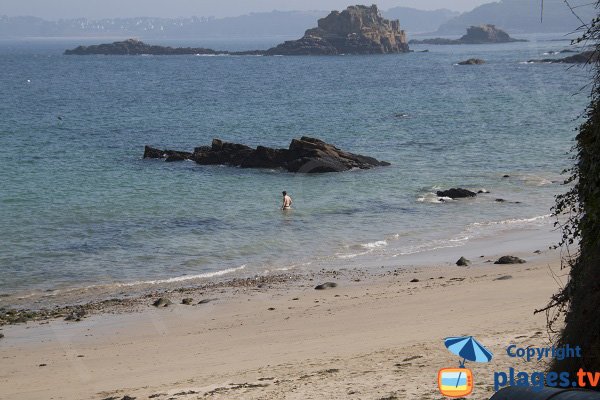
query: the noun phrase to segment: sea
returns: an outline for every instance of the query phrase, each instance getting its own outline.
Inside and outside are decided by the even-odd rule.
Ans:
[[[569,56],[555,52],[573,48],[565,35],[527,35],[528,42],[490,45],[435,46],[412,45],[414,52],[394,55],[299,57],[220,56],[64,56],[63,51],[81,44],[106,43],[107,39],[37,39],[0,41],[0,297],[11,298],[97,287],[177,282],[183,285],[201,280],[291,271],[300,273],[325,268],[374,268],[427,263],[430,252],[448,247],[463,255],[471,242],[495,238],[510,233],[547,231],[541,246],[550,246],[560,239],[550,212],[556,195],[566,191],[562,171],[573,163],[569,153],[589,97],[590,67],[528,62],[528,60]],[[294,174],[274,169],[246,169],[142,159],[144,146],[191,151],[195,146],[210,145],[213,138],[255,146],[287,147],[292,138],[317,137],[340,148],[390,162],[390,167],[325,174]],[[288,38],[268,37],[153,42],[159,44],[239,50],[269,47]],[[454,187],[488,191],[472,199],[454,201],[437,197],[436,191]],[[281,191],[286,190],[293,198],[293,211],[281,212]],[[456,63],[472,57],[485,59],[485,65],[461,66]],[[450,257],[435,262],[455,262]]]

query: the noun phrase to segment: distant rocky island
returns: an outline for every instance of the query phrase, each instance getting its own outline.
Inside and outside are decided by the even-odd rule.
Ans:
[[[211,146],[196,147],[193,152],[187,152],[157,149],[149,146],[145,147],[143,159],[164,159],[168,162],[190,160],[202,165],[226,165],[244,168],[281,168],[290,172],[313,173],[340,172],[355,169],[368,169],[379,166],[389,166],[390,164],[371,157],[345,152],[332,145],[318,139],[307,137],[302,137],[298,139],[293,139],[287,149],[276,149],[260,146],[255,149],[242,144],[224,142],[218,139],[213,139]]]
[[[342,12],[334,11],[324,18],[318,20],[318,27],[307,30],[301,39],[286,42],[268,50],[267,55],[326,55],[349,54],[380,54],[409,52],[405,31],[401,30],[398,19],[391,21],[383,18],[376,5],[369,7],[358,5],[349,7]]]
[[[220,51],[204,48],[193,48],[189,47],[183,48],[175,48],[167,46],[150,45],[135,39],[129,39],[124,41],[114,42],[110,44],[105,44],[86,46],[79,46],[74,49],[65,51],[64,55],[197,55],[261,55],[265,52],[258,50],[252,51],[233,52],[225,51]]]
[[[176,48],[165,46],[148,45],[138,40],[132,39],[113,43],[88,46],[80,46],[74,49],[65,51],[65,55],[195,55],[309,55],[370,54],[404,53],[409,51],[405,32],[401,30],[398,19],[391,21],[383,18],[376,5],[369,7],[358,5],[349,7],[342,12],[334,11],[324,18],[318,20],[318,26],[306,31],[304,36],[298,40],[288,41],[268,50],[255,50],[236,52],[222,51],[204,48]]]
[[[487,44],[500,43],[521,42],[525,42],[528,40],[511,38],[509,34],[493,25],[489,24],[486,24],[467,28],[467,33],[459,39],[454,39],[438,38],[419,40],[411,40],[409,44],[421,44],[444,45],[471,44]]]

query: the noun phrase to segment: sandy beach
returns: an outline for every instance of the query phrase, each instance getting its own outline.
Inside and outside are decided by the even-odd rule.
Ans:
[[[437,389],[437,372],[441,368],[458,366],[458,359],[444,348],[443,337],[472,334],[495,354],[490,364],[466,364],[473,370],[475,383],[472,399],[488,399],[493,392],[493,372],[521,367],[531,371],[540,370],[543,366],[507,357],[506,348],[511,342],[523,347],[548,344],[545,314],[534,315],[533,310],[544,306],[566,272],[560,270],[559,252],[551,249],[535,255],[532,247],[530,251],[514,254],[527,260],[526,264],[496,265],[488,261],[505,254],[496,254],[476,259],[467,267],[457,267],[448,262],[419,267],[375,270],[323,270],[314,274],[253,284],[175,291],[165,294],[174,304],[163,308],[152,307],[157,295],[149,295],[118,309],[107,309],[88,315],[79,322],[56,319],[1,327],[0,397],[8,399],[149,399],[437,399],[442,398]],[[315,285],[333,281],[338,287],[315,291]],[[192,305],[180,304],[183,298],[193,298]]]

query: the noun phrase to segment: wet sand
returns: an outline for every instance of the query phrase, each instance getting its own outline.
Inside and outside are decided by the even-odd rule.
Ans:
[[[9,399],[121,399],[126,396],[142,399],[323,399],[438,399],[437,373],[440,368],[457,366],[459,360],[445,349],[442,339],[448,336],[473,335],[496,355],[490,364],[467,364],[475,374],[475,391],[471,398],[486,399],[493,393],[493,371],[507,371],[510,366],[530,371],[541,370],[544,366],[508,358],[505,349],[509,344],[544,345],[548,341],[544,314],[533,315],[534,309],[543,307],[558,287],[557,280],[567,272],[560,270],[558,252],[550,250],[535,255],[533,246],[530,251],[514,254],[527,260],[527,264],[495,265],[489,262],[505,253],[473,258],[471,267],[459,267],[439,264],[412,268],[380,269],[324,270],[308,275],[280,275],[280,279],[246,280],[245,284],[231,285],[224,284],[144,295],[125,304],[92,310],[76,322],[58,318],[4,326],[1,331],[0,394]],[[172,305],[160,309],[151,305],[159,296],[168,297]],[[315,285],[333,281],[338,287],[315,291]],[[183,298],[192,298],[192,305],[179,304]]]

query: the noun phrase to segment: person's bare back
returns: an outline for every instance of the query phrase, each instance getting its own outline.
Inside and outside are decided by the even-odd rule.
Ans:
[[[290,196],[289,195],[288,196],[286,191],[282,191],[283,197],[282,210],[286,210],[291,208],[292,202],[292,200]]]

